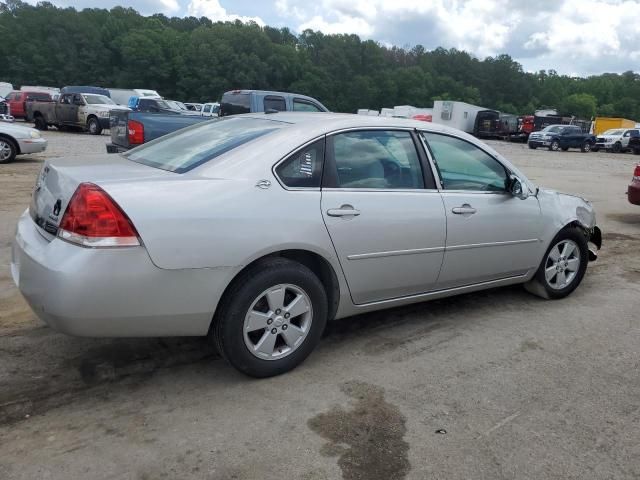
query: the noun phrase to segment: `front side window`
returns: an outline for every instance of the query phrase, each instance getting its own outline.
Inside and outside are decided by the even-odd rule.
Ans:
[[[445,135],[427,132],[423,132],[422,134],[430,149],[442,182],[442,188],[446,190],[460,190],[502,192],[506,191],[508,182],[507,170],[494,158],[476,146],[462,139]]]
[[[394,131],[372,130],[370,131],[356,131],[338,134],[334,135],[329,143],[335,170],[334,175],[333,186],[339,188],[394,189],[424,189],[424,180],[418,155],[411,134],[406,131]]]
[[[293,111],[312,112],[320,112],[324,111],[312,103],[304,100],[298,99],[294,99],[293,104]]]
[[[211,105],[205,105],[203,109],[204,114],[205,113],[209,113],[211,110]]]
[[[320,187],[324,157],[324,138],[307,146],[295,153],[276,167],[276,173],[280,179],[286,186],[295,188],[304,187]]]
[[[284,111],[286,110],[286,106],[285,99],[279,96],[266,96],[264,99],[264,110],[265,112],[269,110]]]

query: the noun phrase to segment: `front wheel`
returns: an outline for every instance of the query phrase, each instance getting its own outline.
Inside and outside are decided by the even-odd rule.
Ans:
[[[92,117],[87,122],[87,129],[90,134],[95,135],[99,135],[102,133],[102,129],[97,119]]]
[[[640,155],[640,148],[638,149],[634,149],[633,152],[634,155]]]
[[[587,153],[591,151],[592,150],[592,146],[591,142],[587,141],[586,141],[582,144],[581,149],[581,150],[583,153]]]
[[[560,145],[558,141],[557,140],[553,140],[550,145],[549,148],[549,150],[553,151],[557,151],[560,149]]]
[[[233,367],[250,376],[261,378],[282,374],[296,367],[310,354],[320,340],[327,321],[328,307],[326,292],[318,277],[304,265],[282,258],[273,258],[260,263],[237,279],[226,294],[214,319],[212,335],[219,352]]]
[[[576,289],[581,282],[586,271],[588,260],[588,248],[587,239],[581,230],[574,228],[568,228],[559,232],[551,243],[533,279],[525,285],[526,289],[532,293],[547,299],[557,299],[566,297]]]
[[[622,147],[620,142],[616,142],[613,147],[612,151],[614,152],[612,153],[619,153],[622,151]]]
[[[534,145],[530,143],[528,145],[529,149],[534,149],[534,151],[537,147]]]
[[[0,138],[0,164],[4,163],[8,163],[12,162],[15,158],[17,154],[17,148],[13,141],[6,138]]]

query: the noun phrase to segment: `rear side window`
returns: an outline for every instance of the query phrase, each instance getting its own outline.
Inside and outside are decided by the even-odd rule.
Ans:
[[[322,171],[322,167],[324,159],[324,139],[315,142],[307,146],[295,153],[278,165],[276,169],[276,173],[280,180],[288,187],[312,187],[319,188],[321,183]]]
[[[51,98],[49,94],[45,93],[33,92],[34,93],[29,93],[26,100],[31,101],[49,101]]]
[[[244,144],[282,128],[287,124],[276,121],[251,118],[223,118],[200,123],[159,138],[127,152],[124,156],[130,160],[150,166],[177,173],[183,173],[212,160]]]
[[[222,98],[221,102],[220,111],[221,116],[233,115],[237,114],[250,113],[250,93],[225,93]]]
[[[286,105],[284,97],[279,96],[275,96],[266,96],[264,99],[264,110],[265,112],[269,110],[284,111],[286,110]]]

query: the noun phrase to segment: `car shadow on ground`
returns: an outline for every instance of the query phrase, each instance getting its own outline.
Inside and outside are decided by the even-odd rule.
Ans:
[[[7,381],[0,393],[0,424],[13,422],[64,404],[81,394],[93,395],[97,389],[107,388],[111,391],[126,383],[137,382],[171,368],[192,364],[206,362],[207,382],[213,377],[228,377],[223,371],[231,369],[214,349],[213,344],[207,337],[137,338],[96,339],[71,337],[55,332],[48,327],[20,331],[0,337],[0,361]],[[474,293],[370,313],[329,322],[319,349],[343,349],[344,345],[360,339],[367,344],[376,344],[375,351],[387,348],[392,343],[402,343],[403,330],[414,340],[412,329],[420,328],[420,338],[424,339],[441,328],[465,329],[472,320],[471,313],[496,304],[515,304],[522,308],[525,303],[533,309],[540,300],[525,293],[519,286]],[[388,339],[389,335],[397,335],[395,339]],[[240,381],[246,379],[238,374]]]

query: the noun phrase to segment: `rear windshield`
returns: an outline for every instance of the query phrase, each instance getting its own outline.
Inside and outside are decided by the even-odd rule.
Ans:
[[[105,95],[91,94],[83,94],[83,96],[87,104],[102,104],[115,105],[115,102],[108,97],[104,96]]]
[[[225,93],[220,103],[220,112],[221,116],[240,114],[245,113],[250,113],[250,93]]]
[[[203,122],[162,137],[132,150],[123,155],[129,160],[176,173],[184,173],[217,157],[253,140],[285,126],[285,123],[269,120],[250,118],[222,118]]]

